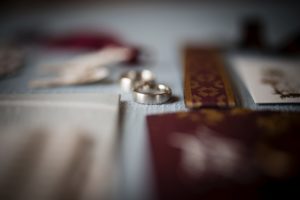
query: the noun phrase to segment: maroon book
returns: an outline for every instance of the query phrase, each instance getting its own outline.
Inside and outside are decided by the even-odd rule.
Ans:
[[[148,116],[147,118],[156,187],[158,199],[275,199],[275,197],[284,199],[299,196],[298,187],[300,183],[299,175],[300,169],[300,113],[290,113],[261,111],[255,112],[241,109],[223,110],[215,110],[206,109],[195,112],[185,112]]]

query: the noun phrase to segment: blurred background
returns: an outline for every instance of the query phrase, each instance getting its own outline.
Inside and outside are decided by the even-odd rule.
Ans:
[[[127,0],[123,1],[115,0],[110,1],[90,0],[85,1],[77,0],[52,1],[44,0],[38,0],[8,1],[1,1],[1,9],[0,34],[2,42],[7,42],[8,39],[29,37],[29,32],[31,38],[39,33],[55,34],[68,32],[101,31],[117,34],[123,38],[129,43],[146,46],[153,49],[159,57],[165,57],[168,51],[170,53],[180,45],[187,41],[221,42],[233,46],[239,44],[245,38],[247,34],[252,34],[252,40],[261,40],[256,42],[262,47],[268,47],[279,48],[287,44],[287,40],[299,38],[299,12],[300,3],[296,1],[253,1],[249,0],[237,1],[232,0],[226,1],[215,0],[211,1],[146,1]]]
[[[35,70],[45,62],[60,60],[64,57],[69,58],[74,53],[48,51],[49,49],[82,48],[98,49],[111,44],[115,44],[147,52],[150,57],[151,63],[146,65],[138,63],[137,67],[149,67],[157,75],[157,79],[169,85],[179,100],[174,104],[167,105],[161,109],[150,109],[133,104],[128,94],[122,94],[121,99],[122,104],[125,108],[122,127],[119,127],[122,133],[121,158],[121,174],[118,199],[144,199],[152,196],[152,187],[151,166],[149,158],[148,139],[145,129],[144,117],[150,113],[184,110],[182,80],[182,49],[186,44],[203,43],[211,43],[220,46],[229,51],[249,54],[262,54],[284,56],[300,56],[300,2],[291,0],[283,1],[268,0],[264,1],[254,0],[230,0],[226,1],[216,0],[184,1],[132,0],[2,0],[0,4],[0,46],[22,47],[31,49],[26,60],[25,71],[18,77],[0,80],[0,92],[32,92],[27,85],[28,81],[32,79]],[[100,86],[95,85],[79,87],[68,91],[85,91],[119,93],[119,85],[105,84]],[[112,79],[116,82],[120,72],[129,69],[121,67],[117,73],[111,73]],[[247,107],[255,107],[251,101]],[[51,91],[66,91],[64,88]],[[37,50],[32,51],[32,47],[38,47]],[[247,94],[245,98],[252,98]]]

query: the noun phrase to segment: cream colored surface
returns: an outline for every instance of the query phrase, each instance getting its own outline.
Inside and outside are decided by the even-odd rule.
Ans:
[[[255,103],[260,104],[267,104],[296,103],[300,103],[300,97],[281,98],[280,95],[276,94],[272,86],[263,82],[264,78],[264,73],[271,70],[284,73],[284,77],[280,81],[287,84],[284,85],[291,85],[298,86],[298,88],[292,87],[300,93],[300,78],[299,80],[300,72],[300,61],[287,61],[258,58],[237,58],[234,62],[235,71],[237,70],[254,100]]]
[[[91,94],[21,94],[19,95],[0,95],[0,131],[0,144],[2,152],[9,152],[6,154],[0,153],[0,194],[3,199],[8,196],[13,199],[28,200],[36,199],[43,200],[64,199],[71,198],[73,194],[79,199],[89,200],[106,199],[111,199],[114,192],[114,177],[117,173],[116,162],[116,152],[119,104],[119,95]],[[34,141],[37,137],[42,137],[39,142],[30,146],[30,141]],[[10,182],[9,174],[15,178],[15,182]],[[10,184],[11,192],[4,189]],[[40,147],[38,143],[44,143]],[[10,145],[5,145],[8,141]]]

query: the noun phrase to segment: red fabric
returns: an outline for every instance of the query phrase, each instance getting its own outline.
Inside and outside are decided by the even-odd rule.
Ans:
[[[80,33],[76,33],[78,34],[74,34],[62,36],[52,37],[46,38],[44,42],[47,46],[55,48],[72,49],[85,49],[96,50],[101,49],[108,46],[124,46],[121,41],[117,38],[113,36],[104,34],[96,34]]]
[[[126,44],[117,37],[112,35],[100,33],[74,33],[76,34],[64,35],[66,36],[47,37],[42,40],[42,43],[48,47],[52,48],[67,49],[73,50],[74,49],[95,50],[99,50],[109,46],[124,47],[128,48],[132,50],[132,54],[131,55],[128,59],[127,64],[136,64],[139,62],[138,57],[139,59],[140,52],[139,48],[131,46],[127,44]]]

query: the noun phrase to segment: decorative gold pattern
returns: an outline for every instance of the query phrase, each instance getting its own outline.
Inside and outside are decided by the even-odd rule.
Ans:
[[[187,119],[193,122],[201,121],[205,121],[208,124],[212,124],[214,125],[223,121],[225,116],[224,117],[224,113],[221,112],[216,110],[210,109],[204,109],[199,112],[180,112],[176,114],[178,119]]]
[[[207,122],[209,124],[213,124],[220,123],[224,118],[224,114],[221,112],[214,110],[206,109],[208,110],[202,110],[201,113],[203,114],[205,122]]]
[[[205,97],[210,96],[208,97],[213,97],[219,94],[219,93],[218,89],[217,89],[213,87],[201,87],[196,91],[198,91],[197,94],[199,94],[200,97]]]
[[[231,109],[229,113],[230,113],[230,115],[234,116],[245,115],[250,113],[251,112],[253,111],[246,109],[240,109],[236,108],[238,109]]]
[[[233,95],[232,90],[229,83],[228,76],[226,75],[223,62],[220,56],[220,52],[216,49],[212,48],[187,48],[185,51],[185,61],[184,65],[185,77],[185,102],[186,106],[190,108],[211,107],[231,107],[235,106],[235,101]]]
[[[224,95],[220,95],[217,99],[217,105],[221,107],[226,105],[226,96]]]
[[[275,136],[284,132],[289,126],[290,120],[282,120],[282,117],[284,116],[276,115],[272,115],[274,116],[262,117],[258,117],[257,120],[257,125],[263,129],[265,133],[269,136]]]

